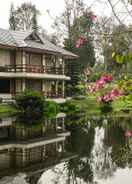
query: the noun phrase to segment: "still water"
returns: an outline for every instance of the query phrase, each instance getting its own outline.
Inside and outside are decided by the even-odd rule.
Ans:
[[[39,121],[35,123],[31,123],[22,121],[18,118],[1,118],[0,121],[0,184],[132,184],[132,117],[86,117],[85,115],[81,116],[66,117],[66,115],[60,112],[54,119]]]

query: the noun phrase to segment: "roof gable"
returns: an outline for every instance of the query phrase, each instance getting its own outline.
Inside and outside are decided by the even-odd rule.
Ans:
[[[34,32],[36,31],[32,32],[29,36],[25,38],[25,42],[26,40],[33,41],[39,43],[44,44],[42,40],[36,32]]]

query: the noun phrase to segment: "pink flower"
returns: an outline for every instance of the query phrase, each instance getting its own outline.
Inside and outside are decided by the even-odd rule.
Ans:
[[[120,90],[116,88],[113,88],[111,92],[111,98],[119,97],[121,94]]]
[[[83,36],[79,36],[81,37],[76,41],[76,46],[75,44],[76,48],[80,48],[80,46],[84,43],[85,39]]]
[[[104,87],[105,81],[100,79],[101,80],[97,80],[96,82],[96,86],[98,90],[99,89],[103,87]]]
[[[101,76],[101,80],[107,82],[111,82],[112,80],[112,76],[107,74]]]
[[[91,20],[94,21],[96,20],[97,16],[95,15],[91,15]]]
[[[109,93],[105,94],[103,97],[103,101],[106,102],[112,101],[111,94]]]
[[[88,88],[91,93],[92,93],[96,92],[97,88],[96,90],[96,86],[89,86]]]
[[[125,137],[131,137],[132,136],[132,132],[128,130],[126,130],[125,133]]]

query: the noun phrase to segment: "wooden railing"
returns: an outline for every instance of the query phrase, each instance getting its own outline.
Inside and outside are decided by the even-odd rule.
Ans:
[[[43,92],[43,95],[49,98],[64,98],[63,93],[61,92],[56,92],[58,93],[52,92]]]
[[[55,93],[57,92],[53,92],[49,91],[51,92],[42,92],[42,95],[48,98],[64,98],[63,92],[60,92],[62,91]],[[18,95],[22,93],[20,92],[16,92],[18,93],[12,92],[11,95],[12,95],[12,99],[15,99],[16,95]]]
[[[43,66],[39,65],[30,65],[24,64],[26,65],[10,65],[0,66],[0,72],[8,72],[15,73],[19,72],[34,73],[39,73],[52,74],[63,75],[64,73],[64,71],[62,67],[61,68],[59,67],[45,66],[41,65]]]

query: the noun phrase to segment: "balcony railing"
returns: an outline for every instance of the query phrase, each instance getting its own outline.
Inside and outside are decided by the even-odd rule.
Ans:
[[[63,93],[61,92],[56,92],[58,93],[52,92],[43,92],[43,95],[47,97],[48,98],[64,98]]]
[[[26,65],[12,65],[0,66],[0,72],[5,72],[16,73],[20,72],[33,73],[49,74],[63,75],[64,74],[64,70],[61,66],[61,68],[59,67],[45,66],[41,65],[43,66],[39,65],[30,65],[24,64]]]
[[[47,92],[43,91],[45,92],[41,92],[41,94],[48,98],[64,98],[63,92],[59,91],[61,92],[53,92],[49,91],[51,92]],[[11,95],[12,95],[12,99],[15,99],[16,95],[18,95],[22,93],[20,92],[16,92],[18,93],[12,92]]]

